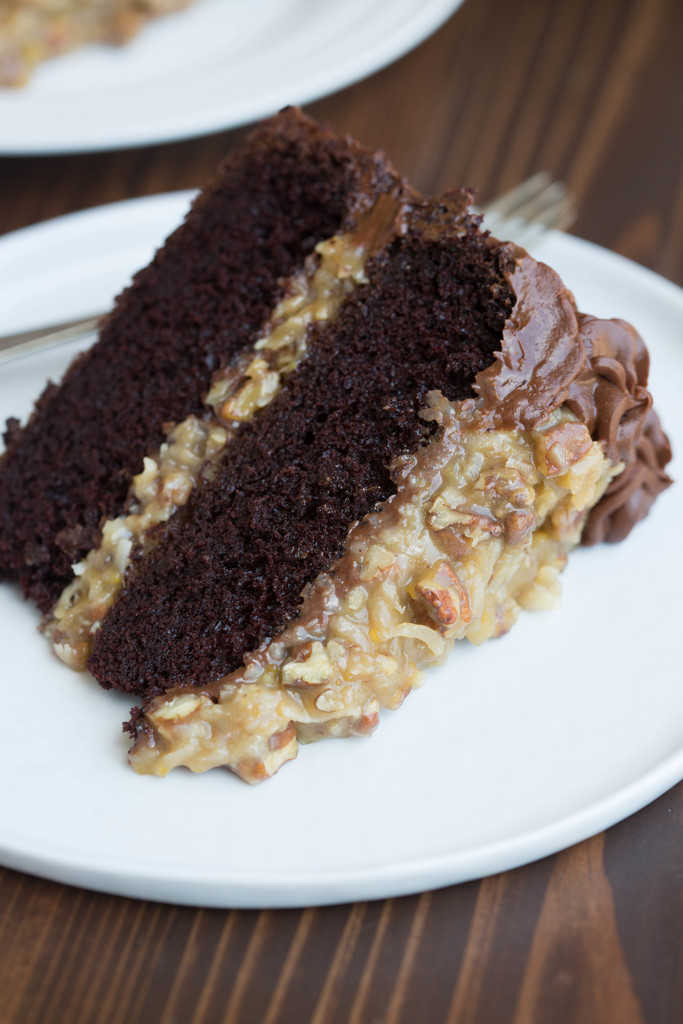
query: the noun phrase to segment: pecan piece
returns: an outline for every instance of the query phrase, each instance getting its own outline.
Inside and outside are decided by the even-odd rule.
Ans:
[[[448,562],[443,560],[434,564],[426,574],[418,581],[416,589],[425,604],[430,615],[441,628],[449,629],[460,621],[468,624],[472,617],[467,592]]]
[[[194,694],[185,694],[174,697],[160,706],[154,713],[153,717],[158,720],[178,722],[190,717],[201,705],[201,697]]]
[[[315,685],[325,682],[332,674],[332,666],[323,644],[319,641],[306,643],[301,647],[294,658],[283,665],[282,670],[282,680],[285,686],[306,686]]]
[[[285,747],[295,739],[296,733],[294,725],[290,722],[288,726],[270,736],[268,740],[268,746],[271,751],[276,751]]]
[[[362,714],[353,724],[353,732],[357,735],[368,735],[372,733],[379,724],[379,711],[373,710]]]
[[[233,768],[236,774],[246,782],[252,784],[264,781],[270,777],[265,762],[257,757],[247,757],[239,761]]]
[[[590,449],[592,442],[590,434],[585,425],[578,423],[565,422],[557,425],[542,433],[538,438],[536,445],[536,464],[540,472],[547,477],[551,477],[563,474],[583,457]]]
[[[437,496],[431,507],[429,517],[429,524],[432,529],[439,532],[449,529],[458,534],[463,534],[474,546],[482,540],[492,536],[500,536],[503,531],[502,525],[488,509],[478,506],[468,507],[464,505],[451,506],[444,496]]]
[[[533,530],[535,525],[536,519],[534,512],[529,509],[524,510],[517,510],[509,513],[505,519],[505,538],[507,542],[512,545],[517,545],[522,544]]]

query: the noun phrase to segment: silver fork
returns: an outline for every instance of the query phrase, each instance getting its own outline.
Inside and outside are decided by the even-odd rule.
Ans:
[[[565,184],[553,181],[547,172],[539,172],[479,210],[484,216],[484,225],[497,237],[513,241],[526,248],[534,246],[548,230],[568,228],[575,219],[575,208]],[[101,319],[107,313],[101,312],[87,317],[62,322],[0,337],[0,364],[28,353],[59,346],[86,336],[96,330]]]
[[[484,224],[494,236],[506,240],[510,240],[526,248],[533,246],[550,230],[563,230],[571,226],[576,217],[575,205],[564,183],[553,181],[547,172],[539,172],[482,208]]]

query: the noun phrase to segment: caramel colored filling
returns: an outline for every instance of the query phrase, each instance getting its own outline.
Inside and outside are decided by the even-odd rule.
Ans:
[[[296,755],[299,741],[371,732],[378,722],[380,707],[396,708],[419,682],[422,670],[441,661],[457,638],[479,643],[508,631],[522,608],[551,608],[559,591],[558,576],[571,549],[578,543],[586,517],[622,466],[611,462],[583,424],[564,406],[532,429],[482,429],[482,399],[451,403],[434,391],[422,416],[440,427],[430,444],[396,461],[392,473],[397,492],[350,530],[344,555],[331,572],[320,575],[304,593],[301,615],[270,643],[246,657],[244,667],[205,689],[175,689],[151,701],[129,759],[137,772],[161,775],[182,764],[197,772],[226,765],[250,783],[265,779]]]

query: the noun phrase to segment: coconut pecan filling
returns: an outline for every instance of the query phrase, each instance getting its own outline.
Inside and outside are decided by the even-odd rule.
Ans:
[[[354,230],[320,242],[300,273],[290,279],[263,332],[253,346],[228,367],[216,373],[205,401],[209,413],[203,421],[192,415],[172,429],[161,449],[145,458],[142,472],[133,478],[127,513],[103,524],[101,544],[73,567],[75,577],[63,592],[43,626],[57,656],[75,670],[85,669],[94,634],[118,595],[133,555],[143,553],[152,529],[167,520],[187,502],[196,484],[222,455],[240,423],[247,421],[278,394],[284,376],[294,370],[306,354],[308,329],[311,324],[332,319],[355,286],[366,281],[364,268],[384,219],[393,217],[398,204],[392,196],[384,195],[360,220]]]
[[[299,741],[367,733],[377,725],[380,707],[396,708],[420,681],[421,670],[442,660],[454,641],[465,638],[477,644],[508,631],[521,610],[552,607],[559,591],[558,575],[578,540],[588,513],[623,466],[610,461],[586,428],[565,405],[531,429],[482,429],[482,398],[453,403],[433,391],[421,416],[440,427],[430,444],[397,460],[391,470],[397,492],[350,530],[343,557],[329,573],[322,573],[304,593],[301,614],[277,637],[246,657],[244,667],[204,689],[175,689],[149,702],[129,758],[137,772],[164,775],[179,764],[199,773],[222,764],[250,783],[266,779],[297,754]]]

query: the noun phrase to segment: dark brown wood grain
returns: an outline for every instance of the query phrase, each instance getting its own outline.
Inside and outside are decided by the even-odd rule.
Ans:
[[[0,868],[0,1022],[113,1022],[316,1024],[428,1024],[432,1022],[542,1024],[673,1024],[683,1017],[683,784],[642,811],[594,839],[532,865],[484,880],[403,899],[300,911],[221,911],[159,905],[90,893]],[[517,0],[468,0],[444,28],[410,55],[379,74],[309,108],[313,114],[389,153],[405,174],[427,191],[463,184],[476,186],[483,201],[542,167],[568,181],[580,205],[577,233],[646,264],[679,283],[683,279],[683,5],[679,0]],[[0,232],[100,203],[202,184],[242,130],[176,144],[114,153],[0,160]]]

